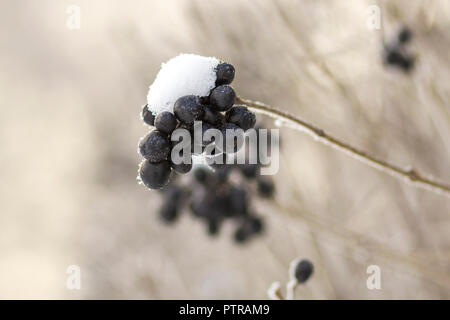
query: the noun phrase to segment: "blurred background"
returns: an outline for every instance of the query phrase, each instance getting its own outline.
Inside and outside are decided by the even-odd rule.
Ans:
[[[1,1],[0,6],[0,70],[0,179],[0,298],[78,299],[82,298],[217,299],[264,299],[272,281],[287,282],[289,262],[298,257],[311,259],[315,266],[314,276],[296,291],[296,299],[450,299],[450,198],[411,187],[288,128],[281,128],[281,167],[276,179],[276,200],[252,203],[256,211],[265,218],[266,234],[240,247],[231,241],[232,229],[225,227],[218,238],[208,238],[203,226],[185,213],[174,227],[161,224],[157,216],[161,196],[138,185],[135,178],[140,158],[136,151],[139,138],[149,131],[138,118],[148,90],[162,63],[182,52],[218,57],[236,66],[235,89],[241,97],[260,100],[307,119],[352,144],[399,165],[407,165],[445,181],[450,181],[450,2],[446,0],[416,1],[318,1],[314,0],[252,1],[56,1]],[[406,50],[416,57],[414,70],[408,73],[382,65],[382,41],[392,39],[403,25],[409,26],[414,35]],[[381,268],[381,290],[367,290],[367,266],[375,264]],[[67,266],[78,265],[81,269],[81,290],[66,289]],[[381,30],[369,30],[366,25],[369,4],[381,7]],[[69,29],[70,5],[80,7],[80,29]],[[274,122],[259,114],[258,119],[270,127]]]

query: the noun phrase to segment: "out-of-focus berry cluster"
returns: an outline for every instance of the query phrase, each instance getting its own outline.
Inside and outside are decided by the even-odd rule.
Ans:
[[[161,219],[168,224],[175,222],[183,210],[189,210],[193,217],[203,222],[209,235],[214,236],[218,234],[224,222],[231,221],[235,226],[233,238],[236,243],[244,243],[263,232],[264,226],[262,218],[254,212],[251,204],[253,195],[263,198],[272,198],[275,190],[274,184],[271,178],[260,174],[261,164],[249,164],[227,164],[206,166],[202,165],[195,167],[191,175],[181,178],[175,176],[167,186],[161,190],[164,199],[159,212]]]

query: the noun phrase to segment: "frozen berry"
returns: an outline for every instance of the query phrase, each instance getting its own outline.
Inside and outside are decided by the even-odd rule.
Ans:
[[[274,184],[271,180],[263,178],[259,178],[258,183],[258,193],[263,197],[268,198],[272,197],[272,196],[274,192]]]
[[[299,284],[300,283],[304,283],[312,274],[314,270],[313,264],[308,260],[303,260],[299,262],[295,268],[295,277]]]
[[[192,95],[181,96],[175,103],[174,106],[174,112],[179,121],[189,125],[194,123],[195,120],[199,120],[203,115],[203,107],[198,96]]]
[[[156,116],[154,123],[155,127],[160,131],[167,134],[171,134],[175,129],[177,126],[177,120],[173,113],[165,111],[160,113]]]
[[[142,120],[147,124],[151,126],[154,126],[155,117],[151,111],[149,111],[147,103],[146,105],[144,105],[141,115]]]
[[[171,151],[171,143],[167,136],[157,130],[154,130],[145,137],[140,141],[139,146],[139,152],[143,157],[151,162],[159,162],[167,158]]]
[[[256,122],[256,118],[254,113],[250,112],[247,107],[243,106],[235,106],[226,112],[226,121],[235,124],[245,131],[246,131],[251,128],[253,128]]]
[[[139,170],[139,175],[142,182],[146,186],[151,189],[159,189],[165,186],[169,181],[171,170],[170,163],[166,160],[157,163],[153,163],[145,159],[141,164]]]
[[[204,108],[204,112],[202,120],[207,123],[211,124],[212,125],[218,125],[223,121],[224,117],[221,113],[216,111],[212,110],[210,106],[205,106]]]
[[[217,78],[216,82],[216,86],[225,84],[229,84],[233,81],[235,74],[235,70],[233,66],[231,64],[227,63],[222,63],[217,66],[216,72]]]
[[[236,96],[234,91],[233,88],[228,85],[221,85],[212,90],[212,91],[210,95],[210,102],[213,109],[213,110],[223,112],[221,111],[226,111],[232,107],[235,101]]]

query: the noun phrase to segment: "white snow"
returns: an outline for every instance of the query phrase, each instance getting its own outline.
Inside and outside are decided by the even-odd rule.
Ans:
[[[148,107],[151,112],[156,115],[161,112],[166,111],[173,112],[173,106],[177,99],[185,95],[190,95],[205,96],[209,95],[210,90],[215,87],[216,76],[215,69],[220,62],[220,60],[214,57],[205,57],[193,54],[181,54],[162,64],[161,68],[155,80],[150,86],[147,98]]]

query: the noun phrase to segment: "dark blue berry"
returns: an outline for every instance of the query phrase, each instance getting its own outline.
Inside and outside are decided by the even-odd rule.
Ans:
[[[221,111],[226,111],[232,107],[235,101],[236,96],[234,91],[233,88],[228,85],[221,85],[212,90],[212,91],[210,95],[210,99],[211,107],[216,111],[223,112]]]
[[[308,260],[301,260],[297,265],[295,269],[295,275],[296,279],[299,283],[303,283],[308,280],[308,279],[312,274],[314,270],[313,264]]]
[[[141,115],[142,120],[147,124],[151,126],[154,126],[155,116],[151,111],[149,111],[147,103],[146,105],[144,105]]]
[[[245,131],[255,126],[256,120],[255,114],[249,111],[247,107],[243,106],[235,106],[226,112],[226,121],[235,124]]]
[[[145,159],[141,164],[139,170],[139,174],[140,178],[144,185],[151,189],[159,189],[164,187],[169,181],[171,170],[170,163],[166,160],[156,163],[151,162]]]
[[[181,97],[175,102],[174,107],[174,113],[178,120],[183,123],[188,125],[193,124],[195,120],[199,120],[203,115],[204,109],[203,111],[203,106],[200,101],[199,97],[192,95],[188,95]]]
[[[155,127],[160,131],[167,134],[171,134],[175,129],[176,128],[178,123],[176,118],[173,113],[165,111],[160,113],[156,116],[154,123]]]
[[[231,64],[227,63],[222,63],[217,66],[216,71],[217,78],[216,82],[216,86],[225,84],[229,84],[233,81],[235,74],[235,70],[233,66]]]
[[[154,130],[145,137],[140,141],[139,146],[139,152],[143,157],[151,162],[159,162],[167,158],[171,151],[171,143],[167,136],[157,130]]]
[[[204,114],[202,119],[203,121],[212,125],[216,126],[222,123],[224,119],[224,117],[220,112],[212,110],[210,106],[205,106],[204,109]]]

